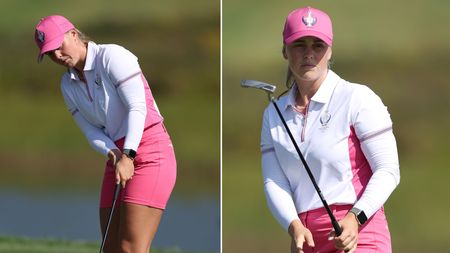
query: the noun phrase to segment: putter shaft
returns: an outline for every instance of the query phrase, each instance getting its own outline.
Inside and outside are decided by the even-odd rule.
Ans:
[[[110,225],[115,207],[117,201],[121,188],[120,182],[115,185],[114,196],[112,206],[110,211],[107,224],[104,235],[102,241],[100,251],[100,253],[104,252],[103,251],[104,247],[108,233]]]

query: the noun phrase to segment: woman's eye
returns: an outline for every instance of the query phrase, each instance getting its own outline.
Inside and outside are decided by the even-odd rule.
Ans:
[[[324,45],[320,43],[316,44],[315,43],[314,47],[319,48],[324,48]]]
[[[296,47],[305,47],[305,44],[301,43],[297,43],[292,46]]]

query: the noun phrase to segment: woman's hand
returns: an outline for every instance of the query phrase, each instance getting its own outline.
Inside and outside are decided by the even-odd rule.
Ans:
[[[109,160],[111,161],[114,166],[115,166],[119,159],[122,155],[122,152],[118,149],[113,149],[109,150],[107,155],[108,155]]]
[[[125,188],[126,184],[127,181],[131,179],[134,174],[134,165],[133,160],[123,153],[115,166],[116,168],[116,183],[120,183],[122,184],[122,188]]]
[[[314,247],[314,244],[313,237],[309,229],[308,229],[302,224],[300,220],[295,220],[293,221],[292,221],[289,227],[288,231],[291,237],[291,253],[303,253],[303,246],[305,242],[310,247]]]
[[[338,237],[335,236],[335,232],[331,231],[329,236],[329,240],[333,240],[337,249],[341,249],[347,252],[353,252],[356,250],[358,238],[358,233],[359,225],[356,218],[355,214],[349,212],[343,219],[339,221],[339,223],[342,229],[342,234]]]

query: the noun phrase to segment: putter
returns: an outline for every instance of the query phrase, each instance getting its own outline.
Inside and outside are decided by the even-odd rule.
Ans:
[[[114,196],[112,206],[110,211],[108,220],[105,232],[103,236],[102,242],[101,244],[100,253],[102,253],[105,244],[109,229],[112,218],[116,203],[117,200],[121,189],[121,187],[120,183],[118,183],[115,185]]]
[[[304,166],[309,177],[325,208],[331,220],[334,229],[337,236],[340,236],[342,232],[342,229],[335,218],[330,209],[328,204],[325,199],[320,189],[317,184],[315,179],[308,165],[297,144],[283,116],[282,115],[280,110],[273,95],[274,91],[276,90],[276,86],[258,81],[252,80],[241,80],[241,86],[247,88],[254,88],[263,90],[267,92],[268,96],[270,102],[272,102],[293,144]]]

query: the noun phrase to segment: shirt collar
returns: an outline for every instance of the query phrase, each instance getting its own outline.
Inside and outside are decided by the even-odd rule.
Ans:
[[[331,70],[328,70],[327,76],[317,91],[310,100],[320,103],[327,103],[330,99],[334,90],[334,89],[338,82],[340,78],[338,75]],[[294,84],[284,99],[280,99],[279,104],[282,110],[286,110],[288,106],[295,106],[295,101],[298,90],[297,88],[297,84]]]
[[[97,53],[98,49],[98,45],[95,43],[89,40],[87,48],[87,53],[85,62],[84,71],[90,71],[94,69],[95,67],[95,60]],[[69,71],[71,79],[78,79],[77,73],[71,68],[70,67]]]
[[[88,41],[87,54],[85,64],[84,71],[89,71],[94,69],[95,67],[95,58],[97,54],[98,48],[97,44],[93,43],[95,42],[90,41],[89,43]]]

